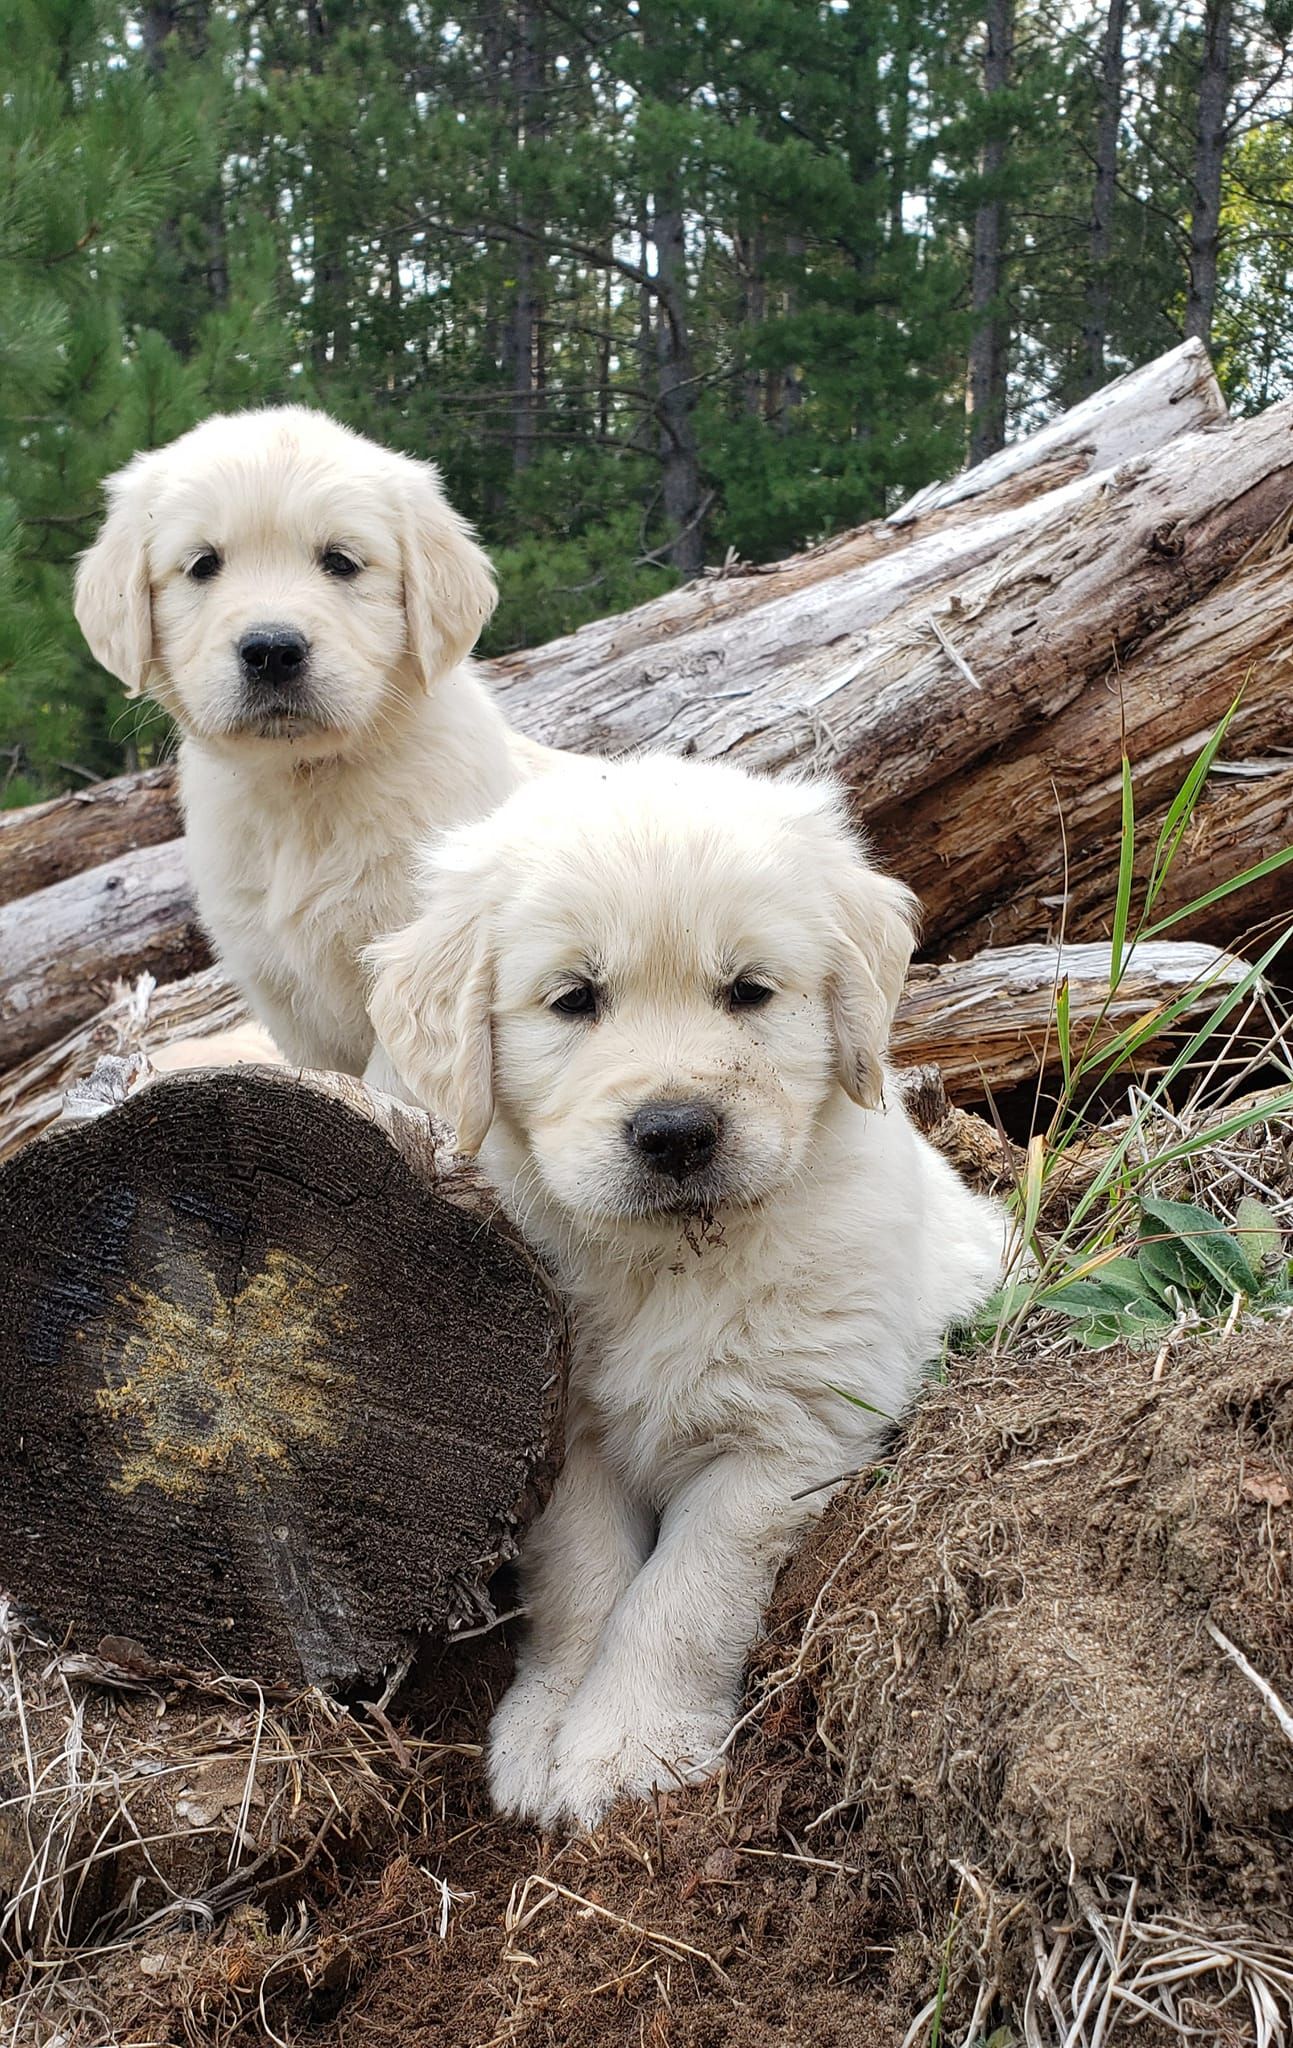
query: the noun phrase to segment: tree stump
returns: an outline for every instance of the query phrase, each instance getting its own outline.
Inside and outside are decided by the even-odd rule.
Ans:
[[[56,1635],[90,1650],[105,1636],[132,1638],[156,1658],[273,1681],[304,1681],[341,1690],[372,1682],[407,1655],[419,1630],[449,1631],[488,1612],[487,1581],[548,1495],[558,1459],[566,1328],[553,1290],[520,1240],[495,1219],[469,1168],[453,1167],[429,1118],[345,1081],[242,1068],[162,1079],[96,1119],[59,1129],[0,1168],[0,1321],[10,1338],[0,1362],[0,1585]]]

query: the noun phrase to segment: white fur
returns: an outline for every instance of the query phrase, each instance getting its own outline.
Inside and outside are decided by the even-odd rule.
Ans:
[[[188,853],[199,909],[221,961],[292,1062],[362,1073],[372,1050],[360,948],[413,913],[412,851],[431,831],[481,815],[513,787],[541,753],[511,733],[465,660],[495,601],[491,568],[464,521],[447,505],[434,467],[387,452],[318,413],[292,406],[210,419],[163,450],[142,454],[108,483],[109,517],[77,573],[76,616],[96,657],[136,694],[146,689],[178,720]],[[245,633],[267,625],[295,628],[309,640],[312,714],[257,724],[250,718],[236,647]],[[323,554],[340,548],[362,566],[344,583],[324,573]],[[219,575],[201,583],[188,572],[205,551],[219,556]]]
[[[489,1772],[499,1807],[546,1823],[595,1823],[618,1798],[709,1773],[734,1720],[744,1663],[779,1566],[841,1477],[873,1456],[886,1423],[907,1408],[948,1327],[992,1290],[1004,1245],[1002,1213],[969,1191],[910,1124],[885,1078],[884,1048],[911,948],[910,895],[867,863],[830,788],[773,784],[727,768],[648,757],[622,764],[574,763],[523,788],[488,819],[452,834],[431,860],[424,917],[373,950],[377,1033],[412,1091],[455,1122],[519,1223],[554,1262],[577,1310],[566,1465],[522,1558],[532,1629],[490,1735]],[[656,1207],[624,1125],[643,1101],[693,1097],[718,1106],[724,1130],[705,1200],[672,1210]],[[550,1003],[580,979],[595,979],[605,998],[595,1021],[555,1015]],[[764,1009],[731,1009],[730,984],[755,971],[775,991]]]

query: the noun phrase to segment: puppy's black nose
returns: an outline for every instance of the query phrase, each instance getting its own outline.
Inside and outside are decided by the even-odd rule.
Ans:
[[[627,1133],[630,1143],[657,1169],[678,1181],[703,1168],[711,1159],[721,1134],[721,1118],[712,1105],[704,1102],[655,1101],[642,1105],[628,1122]]]
[[[309,652],[308,643],[302,634],[291,628],[270,626],[257,628],[246,634],[238,644],[237,651],[245,673],[250,681],[277,686],[290,685],[300,680]]]

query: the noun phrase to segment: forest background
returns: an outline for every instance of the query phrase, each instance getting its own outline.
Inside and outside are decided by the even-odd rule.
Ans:
[[[1252,411],[1293,390],[1293,0],[930,0],[714,0],[699,13],[648,0],[484,0],[477,6],[165,0],[130,11],[96,0],[1,0],[0,139],[0,802],[19,804],[155,758],[169,738],[156,706],[129,706],[84,649],[70,612],[70,567],[99,520],[101,480],[138,449],[164,443],[211,411],[290,399],[323,406],[381,441],[440,463],[453,501],[477,523],[498,564],[503,599],[482,647],[489,654],[544,640],[730,559],[767,561],[884,512],[925,481],[949,474],[1186,335],[1209,345],[1232,407]]]

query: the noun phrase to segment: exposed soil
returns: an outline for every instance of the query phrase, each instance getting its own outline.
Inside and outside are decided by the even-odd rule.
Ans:
[[[834,1506],[783,1581],[750,1684],[763,1706],[720,1783],[617,1816],[595,1841],[547,1842],[490,1817],[473,1755],[397,1758],[401,1739],[477,1740],[509,1664],[500,1642],[471,1643],[416,1679],[400,1704],[382,1799],[324,1841],[309,1867],[204,1931],[177,1932],[173,1918],[66,1968],[37,2005],[25,1994],[22,2042],[215,2044],[329,2042],[339,2048],[781,2048],[853,2048],[868,2042],[927,2042],[942,1979],[941,2041],[1021,2040],[1026,2006],[1037,2042],[1057,2042],[1088,1995],[1081,2044],[1114,1977],[1103,2041],[1152,2048],[1192,2026],[1207,2043],[1255,2042],[1254,1995],[1293,2025],[1293,1916],[1289,1903],[1293,1746],[1259,1689],[1208,1629],[1218,1630],[1286,1704],[1293,1700],[1293,1327],[1282,1321],[1153,1353],[1078,1353],[1041,1335],[1007,1361],[980,1355],[956,1361],[885,1468]],[[1170,2011],[1145,1973],[1170,1982]]]

